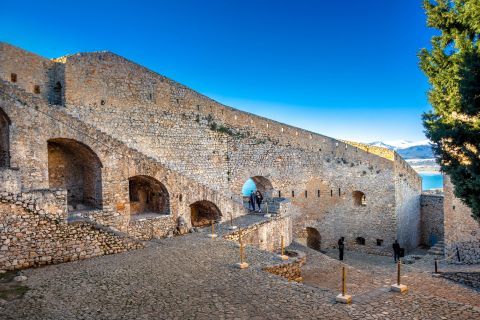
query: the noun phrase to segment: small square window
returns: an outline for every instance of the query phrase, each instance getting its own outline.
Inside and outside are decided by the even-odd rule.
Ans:
[[[383,242],[383,239],[376,239],[376,242],[377,246],[382,246]]]
[[[35,94],[39,94],[40,92],[40,86],[39,85],[35,85],[34,88],[34,90],[33,90]]]
[[[17,74],[13,73],[11,73],[11,82],[15,82],[13,83],[17,82]]]

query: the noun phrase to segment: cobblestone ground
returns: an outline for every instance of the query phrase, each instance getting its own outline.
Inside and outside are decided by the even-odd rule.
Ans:
[[[411,284],[411,291],[403,295],[390,293],[381,286],[371,288],[372,292],[356,296],[353,305],[346,306],[333,302],[338,290],[334,287],[288,282],[281,278],[262,271],[262,267],[279,263],[276,255],[249,247],[246,252],[250,268],[241,271],[234,266],[238,261],[238,248],[236,244],[219,238],[213,240],[208,238],[206,232],[150,242],[145,249],[87,260],[22,271],[28,278],[26,284],[30,289],[23,298],[0,304],[0,319],[251,319],[480,319],[480,308],[436,295],[431,295],[418,291]],[[307,251],[312,264],[323,258],[325,267],[337,268],[337,262],[323,255]],[[351,268],[357,270],[358,278],[367,277],[369,270],[362,271],[360,264]],[[367,258],[364,265],[369,266]]]
[[[432,275],[434,263],[434,256],[425,255],[415,263],[410,265],[402,265],[402,276],[401,281],[409,287],[408,293],[402,295],[390,293],[389,288],[392,283],[396,283],[396,266],[392,258],[354,252],[346,252],[344,264],[337,260],[339,253],[335,250],[327,251],[327,256],[298,244],[293,244],[294,249],[307,251],[307,262],[302,271],[305,284],[321,288],[326,288],[340,292],[340,270],[342,266],[347,266],[347,283],[348,293],[353,295],[353,305],[369,307],[378,302],[382,303],[381,310],[390,305],[393,310],[381,312],[389,312],[388,317],[403,314],[411,319],[475,319],[479,317],[480,307],[480,292],[473,289]],[[462,266],[450,265],[440,262],[439,271],[479,271],[480,266]]]

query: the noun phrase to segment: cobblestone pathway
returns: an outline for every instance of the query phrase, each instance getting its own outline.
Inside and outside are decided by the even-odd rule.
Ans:
[[[455,319],[480,319],[480,308],[435,296],[428,296],[411,286],[412,290],[403,296],[385,291],[371,293],[371,300],[359,295],[352,305],[347,306],[333,303],[338,290],[327,287],[320,288],[309,284],[298,284],[264,272],[261,268],[278,262],[276,255],[249,247],[246,253],[250,268],[243,270],[236,269],[234,265],[238,260],[237,244],[220,239],[210,240],[204,232],[152,242],[144,249],[126,253],[23,271],[28,278],[26,283],[31,289],[23,298],[0,305],[0,319],[228,319]],[[314,264],[323,255],[308,255]],[[358,269],[358,277],[367,276],[367,272]],[[336,267],[330,258],[324,266]]]
[[[476,319],[480,311],[480,292],[468,287],[454,283],[450,281],[432,276],[434,257],[427,255],[412,265],[402,265],[402,283],[408,285],[409,293],[401,295],[389,292],[389,288],[392,283],[396,283],[396,266],[391,257],[386,257],[347,251],[344,264],[337,260],[338,252],[332,249],[324,255],[295,243],[292,247],[307,252],[307,263],[302,271],[306,285],[310,285],[322,288],[326,288],[340,292],[340,270],[342,265],[347,267],[347,283],[348,293],[353,294],[353,305],[365,306],[366,308],[379,301],[383,303],[379,310],[385,309],[388,305],[392,307],[391,311],[385,310],[377,315],[381,318],[384,311],[390,313],[385,318],[395,317],[401,314],[408,315],[408,319]],[[439,270],[478,271],[480,266],[460,266],[448,265],[441,262]]]

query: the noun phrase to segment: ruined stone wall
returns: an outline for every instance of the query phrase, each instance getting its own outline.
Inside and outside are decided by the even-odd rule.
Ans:
[[[456,250],[458,247],[461,261],[468,264],[480,263],[480,224],[472,218],[472,214],[470,208],[463,204],[461,200],[456,197],[453,192],[454,188],[448,176],[444,176],[444,183],[443,187],[444,193],[444,207],[445,243],[446,255],[449,261],[457,261]]]
[[[444,240],[444,199],[443,195],[425,194],[421,194],[421,244],[429,246],[433,246],[437,242]]]
[[[65,220],[52,217],[44,210],[32,202],[32,198],[39,199],[38,195],[10,195],[2,194],[0,206],[0,270],[13,270],[84,259],[102,255],[116,253],[143,247],[142,243],[126,238],[122,238],[94,228],[89,224],[83,223],[67,224]],[[61,203],[66,204],[66,192],[57,193],[49,191],[44,194],[50,205],[56,203],[60,207]]]

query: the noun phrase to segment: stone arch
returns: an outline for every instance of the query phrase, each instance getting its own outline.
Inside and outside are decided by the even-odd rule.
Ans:
[[[255,184],[257,189],[257,190],[261,192],[264,198],[271,198],[275,195],[273,195],[274,189],[272,184],[269,179],[266,178],[262,176],[253,176],[251,178]]]
[[[58,188],[67,190],[67,201],[69,211],[98,209],[102,209],[102,164],[99,158],[91,148],[80,142],[72,139],[62,138],[48,139],[48,176],[50,188]]]
[[[170,207],[169,194],[167,188],[159,181],[152,177],[144,175],[139,175],[129,178],[129,190],[130,214],[159,214],[166,215],[170,214]]]
[[[10,167],[10,127],[11,123],[10,119],[6,113],[0,107],[0,167]]]
[[[321,249],[321,236],[319,232],[316,228],[308,227],[306,228],[307,234],[307,247],[311,248],[315,250],[320,251]]]
[[[210,225],[212,220],[217,221],[221,220],[222,214],[218,207],[212,202],[206,200],[202,200],[194,203],[190,205],[191,211],[191,222],[193,227],[202,227]]]
[[[366,197],[364,193],[360,191],[356,190],[357,191],[353,191],[352,195],[354,204],[356,206],[366,206]]]

